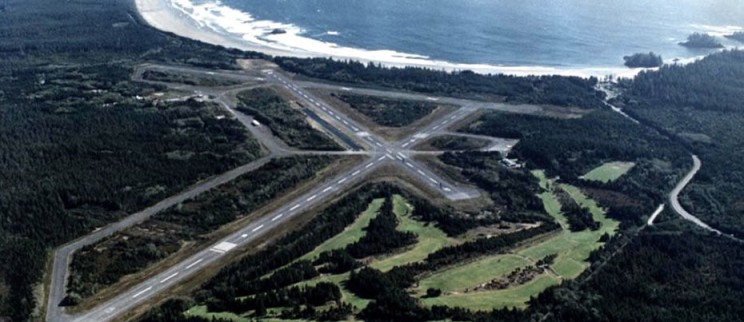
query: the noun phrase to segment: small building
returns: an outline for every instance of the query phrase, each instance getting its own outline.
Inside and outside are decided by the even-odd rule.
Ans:
[[[517,162],[514,160],[506,158],[502,158],[501,163],[504,166],[508,168],[521,168],[522,165]]]

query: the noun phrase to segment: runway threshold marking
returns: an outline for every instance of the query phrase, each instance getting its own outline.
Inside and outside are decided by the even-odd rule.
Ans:
[[[158,283],[162,283],[161,284],[171,279],[179,274],[179,272],[176,272],[171,275],[165,278]]]
[[[191,264],[186,267],[186,269],[189,269],[201,262],[203,261],[203,258],[201,258],[197,260]]]
[[[132,296],[132,298],[135,298],[151,290],[152,288],[152,286],[149,287],[139,292]]]

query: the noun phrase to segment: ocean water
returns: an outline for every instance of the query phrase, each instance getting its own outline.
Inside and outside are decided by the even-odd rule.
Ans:
[[[267,0],[170,0],[203,26],[271,47],[300,50],[328,55],[339,53],[351,57],[428,60],[467,64],[482,64],[504,66],[544,66],[560,68],[604,67],[613,68],[623,67],[622,55],[652,51],[662,55],[668,63],[674,58],[688,59],[706,54],[707,50],[691,50],[677,44],[693,32],[704,32],[719,36],[740,30],[744,27],[744,0],[664,0],[642,1],[619,0],[609,1],[584,0]],[[725,45],[733,47],[741,44],[721,38]],[[285,30],[285,34],[270,34],[275,29]]]

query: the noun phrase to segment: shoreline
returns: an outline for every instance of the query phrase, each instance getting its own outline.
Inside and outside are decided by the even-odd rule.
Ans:
[[[467,70],[482,74],[502,74],[516,76],[576,76],[584,78],[594,77],[601,78],[611,75],[615,78],[632,78],[642,71],[658,69],[655,68],[597,67],[584,67],[566,68],[543,66],[506,66],[482,64],[463,64],[437,60],[431,60],[426,57],[385,51],[368,51],[339,47],[339,51],[345,50],[347,54],[335,52],[331,53],[315,52],[295,48],[286,49],[269,46],[215,31],[200,24],[189,16],[170,4],[170,0],[134,0],[137,11],[141,18],[152,27],[162,31],[175,34],[179,36],[219,46],[247,51],[258,52],[272,56],[277,56],[303,58],[330,58],[342,61],[346,60],[357,61],[365,64],[370,63],[380,64],[387,67],[417,67],[450,72]],[[384,53],[386,58],[382,59],[372,57],[377,53]],[[680,64],[687,64],[705,56],[690,59]]]

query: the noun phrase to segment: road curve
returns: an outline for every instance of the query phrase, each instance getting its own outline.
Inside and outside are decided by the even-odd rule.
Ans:
[[[723,232],[711,227],[684,209],[679,202],[679,195],[694,177],[701,167],[701,161],[696,155],[692,155],[693,162],[693,166],[690,171],[677,185],[670,194],[670,203],[673,210],[685,219],[709,231],[714,232],[720,235]]]

